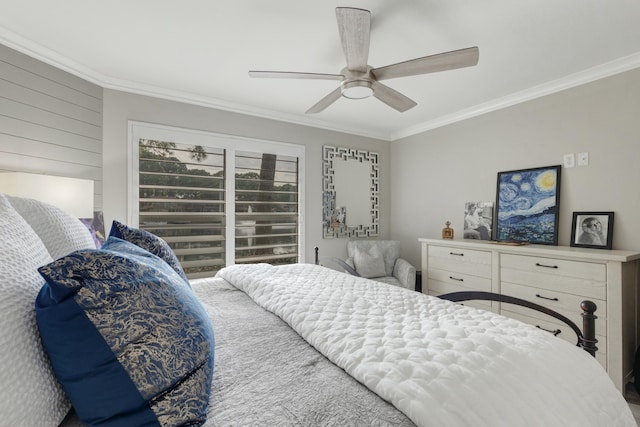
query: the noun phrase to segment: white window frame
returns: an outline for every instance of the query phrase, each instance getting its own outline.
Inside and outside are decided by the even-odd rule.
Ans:
[[[305,259],[305,225],[304,221],[305,195],[305,146],[301,145],[217,133],[136,121],[128,121],[128,184],[127,211],[128,223],[134,227],[139,227],[139,154],[138,143],[140,139],[149,139],[212,147],[225,149],[225,213],[226,217],[225,242],[225,259],[227,267],[235,263],[235,157],[236,150],[292,156],[299,158],[298,183],[298,221],[299,225],[298,240],[298,262],[302,263]]]

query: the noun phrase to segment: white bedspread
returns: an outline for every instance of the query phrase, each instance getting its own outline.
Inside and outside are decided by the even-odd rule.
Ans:
[[[596,360],[575,346],[526,324],[496,314],[459,305],[400,288],[348,275],[310,264],[274,267],[266,264],[230,266],[217,274],[246,293],[259,305],[279,316],[326,357],[402,411],[419,426],[485,426],[489,427],[540,426],[629,426],[636,426],[628,406]]]

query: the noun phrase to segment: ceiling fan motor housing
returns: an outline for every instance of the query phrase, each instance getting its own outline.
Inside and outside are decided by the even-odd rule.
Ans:
[[[345,68],[340,72],[346,77],[341,83],[341,95],[350,99],[362,99],[367,98],[373,95],[372,83],[374,79],[370,73],[371,67],[368,67],[366,72],[355,71]]]

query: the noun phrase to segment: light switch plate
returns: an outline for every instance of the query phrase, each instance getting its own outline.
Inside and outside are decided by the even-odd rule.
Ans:
[[[577,164],[578,162],[578,166],[588,166],[589,164],[589,153],[587,152],[580,152],[582,153],[578,153],[577,158],[578,156]]]
[[[575,156],[572,152],[571,154],[565,154],[563,157],[564,168],[571,168],[575,166]]]

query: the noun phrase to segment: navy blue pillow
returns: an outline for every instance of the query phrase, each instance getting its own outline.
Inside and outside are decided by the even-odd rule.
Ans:
[[[191,289],[173,269],[158,257],[128,242],[110,236],[103,248],[77,251],[38,269],[46,281],[36,300],[36,316],[41,337],[56,376],[64,388],[81,420],[88,425],[105,426],[179,425],[200,425],[205,422],[214,368],[214,341],[212,325],[206,312]]]
[[[109,236],[113,236],[134,244],[158,256],[166,262],[188,283],[188,279],[177,257],[166,241],[159,237],[145,230],[130,227],[114,219]]]

